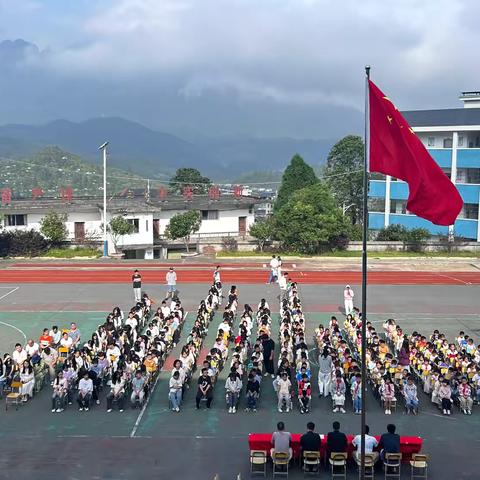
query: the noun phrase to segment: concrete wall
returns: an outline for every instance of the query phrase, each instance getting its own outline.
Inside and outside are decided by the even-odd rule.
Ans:
[[[372,252],[397,251],[403,251],[408,250],[408,244],[405,245],[403,242],[392,242],[369,241],[367,245],[367,250]],[[463,251],[475,253],[480,252],[480,243],[474,242],[463,242],[465,243],[453,244],[451,247],[453,251]],[[446,243],[431,242],[427,242],[424,251],[431,252],[439,252],[446,251]],[[347,248],[348,251],[362,251],[362,242],[350,242]]]

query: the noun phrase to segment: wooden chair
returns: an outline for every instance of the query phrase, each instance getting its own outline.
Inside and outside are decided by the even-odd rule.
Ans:
[[[385,453],[384,463],[385,479],[400,479],[401,473],[401,467],[402,453]]]
[[[22,402],[22,396],[20,392],[22,385],[23,384],[19,381],[12,381],[11,384],[11,392],[6,395],[5,400],[5,409],[8,410],[8,405],[11,404],[15,405],[17,411],[18,409],[18,404],[19,406]]]
[[[411,469],[411,479],[427,479],[428,469],[428,456],[423,454],[412,454],[412,457],[410,461]]]
[[[365,456],[365,474],[364,478],[367,479],[374,479],[374,472],[375,462],[378,454],[376,455],[373,453],[366,453]],[[360,458],[355,455],[354,454],[354,459],[359,468],[359,478],[361,475],[361,462]]]
[[[331,478],[333,479],[337,478],[341,478],[345,480],[347,475],[346,469],[347,453],[341,452],[331,452],[330,456],[329,461],[331,468]]]
[[[288,477],[289,459],[289,454],[281,452],[273,452],[272,458],[273,466],[273,477],[280,476],[284,476]]]
[[[250,450],[250,471],[251,475],[261,474],[266,478],[267,460],[267,455],[266,451],[260,450]]]
[[[320,452],[316,451],[303,451],[303,469],[304,475],[320,475]]]

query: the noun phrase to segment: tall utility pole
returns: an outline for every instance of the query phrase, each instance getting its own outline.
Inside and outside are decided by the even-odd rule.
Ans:
[[[107,150],[107,146],[109,142],[107,141],[101,145],[98,149],[103,151],[103,256],[106,257],[108,256],[107,228],[106,206],[107,202],[107,191],[106,172]]]

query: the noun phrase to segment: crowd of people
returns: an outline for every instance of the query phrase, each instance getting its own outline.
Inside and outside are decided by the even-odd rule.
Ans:
[[[8,390],[14,381],[19,381],[22,400],[26,402],[47,383],[52,387],[51,412],[60,413],[77,401],[79,411],[88,411],[93,406],[104,402],[106,411],[110,413],[116,405],[121,413],[125,407],[125,402],[129,400],[132,407],[141,406],[149,392],[167,355],[178,341],[184,318],[184,310],[178,296],[174,296],[168,306],[166,300],[153,312],[150,297],[144,292],[125,317],[120,307],[115,307],[93,334],[85,339],[76,323],[72,323],[69,329],[45,328],[37,341],[29,339],[25,346],[17,343],[12,354],[5,354],[0,363],[0,388]],[[138,277],[135,272],[133,280],[135,300],[138,299]]]

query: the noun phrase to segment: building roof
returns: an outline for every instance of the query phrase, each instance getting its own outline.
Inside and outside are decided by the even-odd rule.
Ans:
[[[478,125],[480,130],[480,108],[459,108],[455,109],[424,110],[412,111],[404,111],[402,113],[409,124],[413,127],[453,126],[462,125]]]
[[[193,199],[189,201],[181,196],[169,196],[166,200],[152,199],[148,201],[143,198],[119,198],[107,199],[107,209],[109,213],[124,214],[179,210],[228,210],[247,209],[259,203],[265,203],[264,199],[248,196],[244,196],[237,198],[231,195],[221,195],[219,200],[210,200],[207,195],[194,195]],[[75,212],[97,212],[103,209],[103,199],[98,198],[75,198],[68,202],[61,199],[53,199],[39,198],[35,200],[29,199],[12,199],[11,205],[0,205],[0,213],[4,214],[15,213],[29,213],[53,211],[64,213]]]

